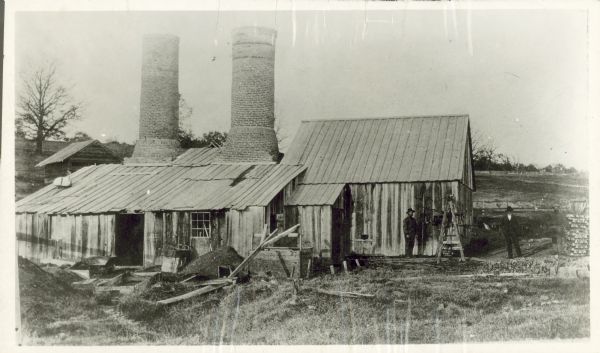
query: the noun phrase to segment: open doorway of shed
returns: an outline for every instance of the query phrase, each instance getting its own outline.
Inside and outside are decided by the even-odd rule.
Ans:
[[[353,207],[352,197],[350,188],[346,185],[338,198],[332,208],[332,218],[331,253],[332,262],[338,264],[344,261],[345,257],[350,254],[351,248],[351,231]]]
[[[144,230],[144,214],[116,214],[115,235],[115,255],[117,258],[116,264],[122,266],[143,266],[143,252]]]

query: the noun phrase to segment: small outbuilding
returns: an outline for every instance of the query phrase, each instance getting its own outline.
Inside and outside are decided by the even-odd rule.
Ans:
[[[103,164],[120,163],[123,161],[109,149],[104,146],[98,140],[85,140],[87,141],[75,142],[70,144],[37,164],[36,168],[44,168],[44,179],[47,184],[54,179],[74,172],[86,166],[98,164]]]

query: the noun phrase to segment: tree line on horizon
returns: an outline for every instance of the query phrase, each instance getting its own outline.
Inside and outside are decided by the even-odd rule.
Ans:
[[[567,167],[560,163],[552,164],[545,166],[537,166],[532,163],[526,164],[519,162],[516,157],[511,157],[498,151],[498,149],[493,140],[488,138],[484,143],[482,131],[475,131],[472,136],[473,169],[477,171],[498,171],[521,172],[542,172],[560,174],[575,174],[579,172],[575,167]]]

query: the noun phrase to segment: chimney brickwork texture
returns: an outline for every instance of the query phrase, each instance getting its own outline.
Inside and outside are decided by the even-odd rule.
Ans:
[[[138,163],[169,162],[182,152],[178,140],[179,116],[179,92],[178,88],[179,50],[179,38],[173,35],[165,34],[144,35],[143,41],[139,131],[139,138],[136,143],[132,157],[126,160],[126,163]]]
[[[274,64],[276,31],[271,29],[258,27],[243,27],[234,30],[233,37],[232,88],[231,127],[225,144],[220,154],[220,162],[229,163],[270,163],[277,162],[279,153],[276,135],[274,129]]]

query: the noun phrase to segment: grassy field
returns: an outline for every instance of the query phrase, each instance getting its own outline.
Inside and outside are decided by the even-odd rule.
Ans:
[[[299,293],[294,297],[292,283],[288,280],[254,278],[245,284],[241,284],[167,307],[158,307],[138,294],[123,298],[120,305],[99,305],[91,294],[82,294],[61,285],[60,294],[46,281],[36,281],[47,284],[31,288],[21,287],[24,344],[58,344],[62,345],[95,344],[343,344],[480,342],[506,340],[576,338],[589,337],[589,281],[575,278],[556,278],[458,277],[452,275],[481,272],[486,263],[472,262],[462,265],[454,261],[447,261],[436,267],[428,258],[427,263],[401,265],[394,267],[368,268],[346,274],[324,274],[301,282]],[[316,288],[373,294],[374,298],[347,298],[319,293]],[[20,268],[20,277],[33,279],[42,275],[36,268]]]
[[[491,208],[497,202],[499,208],[505,207],[508,202],[514,207],[532,207],[536,206],[540,208],[566,207],[569,200],[580,200],[588,198],[589,190],[589,181],[585,177],[573,175],[512,175],[496,175],[476,174],[476,183],[477,191],[473,194],[474,208],[484,204]]]

